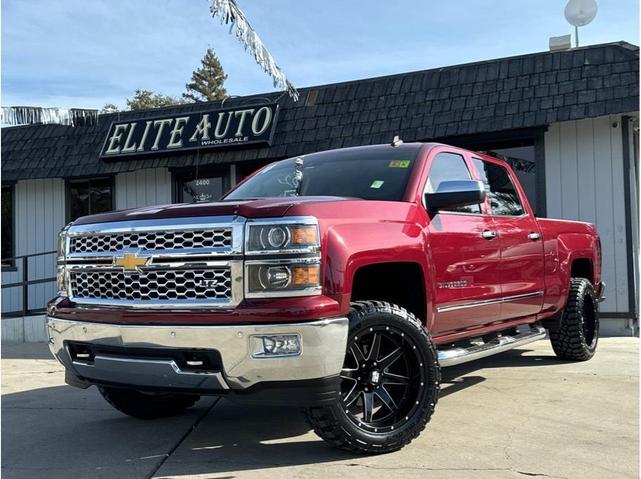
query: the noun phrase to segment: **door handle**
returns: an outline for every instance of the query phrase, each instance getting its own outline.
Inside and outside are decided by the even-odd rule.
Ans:
[[[533,232],[529,234],[528,233],[528,238],[533,241],[536,241],[540,239],[542,234]]]
[[[482,236],[484,239],[488,239],[488,240],[496,238],[498,233],[496,232],[498,231],[490,230],[486,230],[482,232]]]

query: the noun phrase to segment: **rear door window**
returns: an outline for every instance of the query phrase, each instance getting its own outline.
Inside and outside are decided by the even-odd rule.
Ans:
[[[517,190],[509,175],[508,170],[503,166],[476,158],[473,159],[474,164],[485,186],[487,194],[490,199],[492,214],[498,216],[519,216],[525,213]]]

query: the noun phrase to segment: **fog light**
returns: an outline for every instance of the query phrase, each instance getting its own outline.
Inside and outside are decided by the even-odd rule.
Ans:
[[[264,335],[251,337],[252,358],[268,358],[293,356],[297,356],[301,354],[301,342],[300,335],[296,334],[287,334],[283,335]]]

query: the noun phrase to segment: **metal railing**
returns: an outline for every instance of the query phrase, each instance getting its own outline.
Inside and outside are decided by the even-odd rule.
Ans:
[[[21,266],[21,272],[22,280],[17,282],[2,284],[0,289],[18,288],[22,289],[22,309],[2,313],[3,318],[26,316],[32,314],[42,313],[46,311],[46,307],[29,309],[29,287],[32,285],[48,283],[56,281],[56,276],[37,279],[29,279],[29,258],[38,257],[57,254],[57,250],[38,253],[7,258],[2,258],[3,262],[10,261],[16,265],[20,262]]]

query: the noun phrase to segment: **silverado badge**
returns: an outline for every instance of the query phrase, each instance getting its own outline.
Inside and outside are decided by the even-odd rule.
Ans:
[[[148,264],[150,258],[143,258],[138,256],[134,253],[126,253],[122,255],[124,256],[114,258],[114,266],[118,266],[122,267],[126,271],[136,271],[140,267]]]

